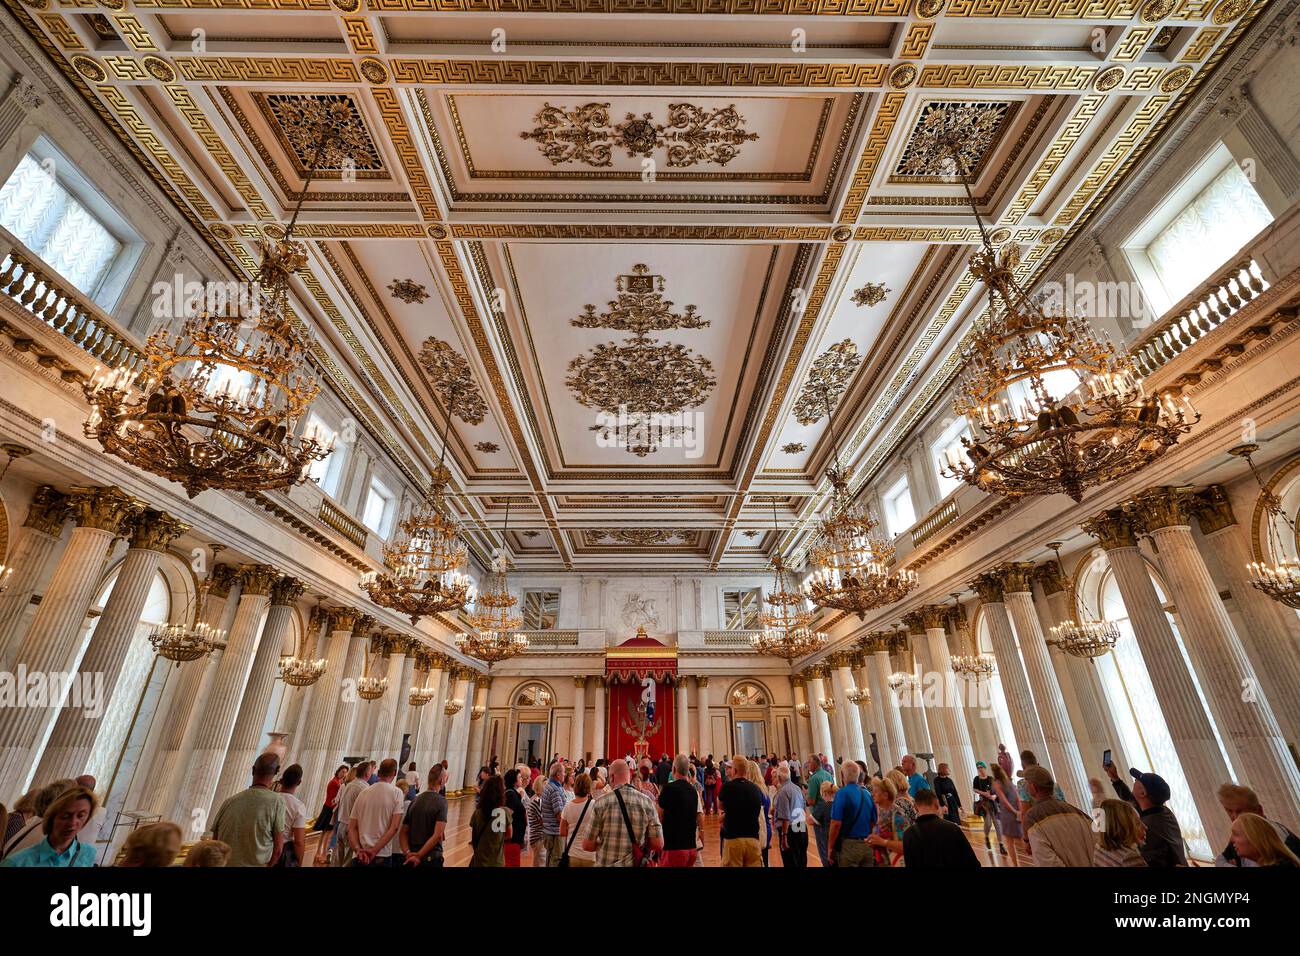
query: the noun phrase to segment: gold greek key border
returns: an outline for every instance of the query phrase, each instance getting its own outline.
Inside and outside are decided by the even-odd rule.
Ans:
[[[883,84],[887,63],[742,63],[571,61],[439,60],[393,56],[388,59],[394,83],[442,86],[543,85],[595,87],[599,86],[644,87],[656,86],[755,87],[853,89],[878,88]]]
[[[1178,58],[1180,63],[1198,63],[1204,60],[1221,37],[1227,32],[1227,28],[1215,27],[1206,27],[1201,30],[1186,47]]]
[[[570,240],[662,240],[786,242],[825,241],[831,238],[831,226],[733,226],[570,224],[470,223],[451,225],[451,238],[458,240],[493,241],[498,240],[559,239]]]
[[[1012,64],[968,63],[964,64],[935,64],[923,66],[916,86],[946,89],[994,89],[1068,91],[1087,90],[1099,68],[1095,66],[1076,66],[1045,64]]]
[[[1172,98],[1167,96],[1154,96],[1147,100],[1134,115],[1124,130],[1112,144],[1079,186],[1072,197],[1054,218],[1053,222],[1059,226],[1068,226],[1084,208],[1119,164],[1134,148],[1150,130],[1155,120]]]
[[[212,128],[205,113],[196,103],[185,86],[167,85],[162,88],[170,100],[204,146],[253,214],[261,220],[272,220],[276,218],[226,146],[224,139]]]
[[[1023,184],[1019,193],[999,221],[1003,224],[1019,223],[1096,116],[1107,98],[1100,94],[1092,94],[1082,98],[1074,113],[1062,127],[1056,138],[1041,159],[1037,168],[1030,178]]]
[[[862,152],[838,220],[843,226],[856,223],[868,195],[874,174],[902,110],[907,94],[899,92],[885,93],[875,114],[872,128]]]
[[[191,82],[216,83],[255,82],[317,84],[330,83],[359,84],[360,76],[356,66],[351,60],[341,58],[225,56],[186,56],[177,56],[174,61],[182,78]]]
[[[63,49],[74,51],[82,51],[87,49],[84,43],[61,14],[41,13],[37,16],[56,43]]]
[[[382,118],[392,146],[398,155],[407,178],[411,193],[424,220],[438,221],[441,217],[435,195],[425,171],[395,92],[387,87],[372,87],[370,92]]]
[[[907,31],[898,49],[897,57],[901,59],[921,59],[925,54],[933,36],[936,26],[933,21],[912,22],[908,27]]]
[[[1156,27],[1133,27],[1128,29],[1119,42],[1112,49],[1109,59],[1116,62],[1130,62],[1138,58],[1155,32]]]
[[[364,17],[345,16],[341,18],[346,39],[352,51],[359,54],[378,54],[380,50],[368,20]]]
[[[120,33],[127,44],[132,50],[141,51],[158,52],[158,47],[144,26],[138,18],[129,14],[112,14],[112,19],[116,24]]]

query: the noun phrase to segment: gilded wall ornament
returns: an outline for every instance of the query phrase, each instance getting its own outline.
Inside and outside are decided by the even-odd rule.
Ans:
[[[893,175],[900,178],[944,178],[956,176],[960,170],[974,178],[992,153],[1014,105],[1008,102],[944,102],[930,102],[923,109],[904,149]],[[951,146],[960,143],[959,156],[953,157]]]
[[[806,445],[801,442],[791,442],[781,446],[780,450],[786,454],[797,454],[806,450]]]
[[[648,528],[632,528],[595,532],[594,537],[598,540],[608,540],[635,547],[644,546],[666,545],[678,541],[684,541],[686,532],[675,530]]]
[[[862,360],[855,345],[851,339],[846,338],[831,347],[814,361],[804,384],[795,403],[794,416],[800,424],[811,425],[827,413],[827,409],[835,406]]]
[[[904,63],[896,66],[889,73],[887,82],[892,89],[899,90],[909,87],[916,81],[918,74],[916,67],[910,63]]]
[[[1171,71],[1163,77],[1160,83],[1161,91],[1167,93],[1173,92],[1183,87],[1191,77],[1193,73],[1192,67],[1180,66]]]
[[[916,11],[917,16],[926,19],[932,19],[936,17],[944,10],[947,0],[918,0]]]
[[[1214,10],[1213,15],[1213,22],[1217,25],[1226,25],[1240,18],[1252,4],[1253,0],[1222,0]]]
[[[535,128],[519,132],[520,137],[537,143],[542,154],[553,165],[580,163],[594,167],[607,167],[612,164],[614,149],[624,150],[628,158],[650,157],[657,151],[665,151],[668,167],[681,168],[707,163],[724,166],[736,158],[742,144],[760,137],[744,128],[744,119],[733,104],[712,110],[689,103],[669,103],[666,123],[656,123],[653,113],[628,114],[619,123],[612,123],[608,103],[593,102],[565,108],[546,102],[534,118]]]
[[[408,304],[420,304],[430,297],[425,286],[410,279],[393,279],[387,287],[394,297]]]
[[[1094,88],[1100,92],[1105,92],[1115,88],[1125,79],[1126,71],[1122,66],[1113,66],[1099,72],[1095,77],[1093,83]]]
[[[852,300],[859,307],[869,307],[880,304],[892,290],[887,287],[882,283],[869,282],[852,293]]]
[[[347,94],[270,94],[265,97],[266,108],[275,123],[279,137],[294,161],[300,174],[305,170],[326,171],[378,171],[385,167],[353,97]],[[322,141],[321,128],[329,128],[334,135]]]
[[[485,441],[481,441],[474,445],[475,449],[480,452],[486,454],[493,454],[500,451],[500,446],[496,443]]]
[[[1140,9],[1140,17],[1143,22],[1152,23],[1165,19],[1172,13],[1177,5],[1177,0],[1148,0]]]
[[[107,74],[100,64],[90,57],[82,55],[72,57],[72,63],[77,72],[90,81],[100,84],[106,80]]]
[[[698,316],[695,305],[687,305],[682,313],[672,312],[673,301],[664,299],[662,295],[665,285],[663,276],[651,273],[645,264],[635,264],[631,274],[619,275],[616,280],[617,299],[607,302],[609,310],[598,315],[593,304],[584,306],[584,313],[571,321],[572,326],[584,328],[607,328],[644,335],[652,331],[662,331],[670,329],[696,329],[708,326],[710,322]]]
[[[472,371],[466,359],[455,351],[449,344],[431,336],[423,343],[418,360],[438,396],[448,407],[449,412],[469,424],[476,425],[482,423],[487,410],[485,400],[473,377]]]

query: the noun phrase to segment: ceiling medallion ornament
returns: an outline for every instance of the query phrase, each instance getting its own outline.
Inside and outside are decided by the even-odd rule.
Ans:
[[[360,64],[360,71],[362,75],[367,81],[373,85],[385,84],[388,80],[388,72],[382,63],[375,59],[368,58],[362,60]]]
[[[1126,75],[1125,69],[1120,66],[1112,66],[1098,72],[1094,78],[1093,83],[1094,89],[1100,92],[1105,92],[1115,88],[1123,81]]]
[[[382,170],[384,165],[353,97],[347,94],[269,94],[265,98],[266,109],[275,122],[282,140],[299,170],[372,172]],[[331,139],[322,147],[319,143],[319,129],[331,129]]]
[[[858,307],[871,307],[883,302],[888,294],[892,292],[884,283],[869,282],[852,293],[852,300]]]
[[[919,0],[916,9],[917,16],[923,19],[934,19],[942,12],[946,6],[947,0]]]
[[[534,118],[535,128],[519,132],[520,138],[537,142],[540,151],[552,165],[579,163],[598,168],[612,165],[614,149],[622,149],[631,158],[652,156],[656,151],[666,151],[667,166],[674,168],[684,168],[706,163],[725,166],[738,156],[740,146],[760,136],[744,129],[744,118],[733,105],[711,109],[688,103],[669,104],[666,124],[656,123],[652,113],[637,115],[629,112],[620,123],[611,123],[608,103],[588,103],[566,109],[546,102]]]
[[[173,83],[176,77],[174,68],[166,61],[156,56],[144,56],[141,62],[146,71],[155,79],[162,83]]]
[[[1153,23],[1167,18],[1174,10],[1177,5],[1177,0],[1148,0],[1140,9],[1140,19],[1146,23]]]
[[[1054,541],[1046,545],[1054,552],[1056,559],[1056,570],[1061,576],[1069,612],[1069,618],[1051,627],[1047,643],[1073,656],[1092,662],[1113,650],[1121,636],[1118,627],[1115,623],[1092,616],[1085,607],[1080,615],[1081,599],[1076,594],[1072,578],[1065,575],[1059,552],[1062,542]]]
[[[1224,26],[1240,18],[1250,6],[1253,0],[1223,0],[1213,11],[1213,22],[1217,25]]]
[[[646,264],[635,264],[630,274],[619,275],[615,282],[617,299],[607,302],[609,310],[598,315],[593,304],[585,305],[583,314],[569,321],[572,326],[583,328],[605,328],[645,335],[653,331],[665,331],[671,329],[700,329],[712,324],[699,316],[694,305],[687,305],[682,313],[672,312],[673,301],[663,299],[665,281],[663,275],[651,274]]]
[[[1131,475],[1162,456],[1200,417],[1186,400],[1167,393],[1147,396],[1133,359],[1099,336],[1085,317],[1068,314],[1064,302],[1051,307],[1033,299],[1015,276],[1020,254],[1014,243],[996,251],[971,193],[969,171],[964,164],[965,140],[936,140],[933,147],[955,163],[980,232],[983,248],[971,258],[970,271],[986,288],[989,308],[961,344],[962,372],[952,407],[969,421],[974,438],[962,437],[967,460],[950,448],[946,473],[988,492],[1009,497],[1062,494],[1080,502],[1086,489]]]
[[[894,171],[894,177],[914,179],[949,178],[959,170],[972,171],[975,176],[992,153],[1012,111],[1013,103],[988,101],[942,101],[925,104]]]
[[[890,71],[887,81],[889,86],[893,89],[898,90],[904,89],[914,84],[918,76],[918,71],[912,63],[904,63],[896,66]]]
[[[1171,93],[1185,86],[1193,74],[1192,68],[1187,66],[1180,66],[1166,74],[1160,82],[1160,88],[1162,92]]]
[[[312,463],[328,456],[334,443],[325,446],[314,432],[299,437],[296,431],[320,390],[307,341],[300,337],[289,301],[290,276],[306,266],[306,247],[291,237],[320,156],[336,156],[349,147],[335,128],[323,121],[317,128],[304,185],[281,240],[261,240],[262,259],[250,288],[237,301],[216,303],[187,319],[178,335],[163,327],[148,337],[141,366],[98,370],[82,388],[92,407],[84,428],[87,437],[97,439],[105,451],[156,475],[178,482],[192,498],[207,488],[247,491],[287,488],[304,480]]]
[[[661,545],[665,545],[678,541],[684,541],[687,533],[676,530],[645,528],[632,528],[595,532],[595,537],[599,540],[609,540],[622,544],[639,547]]]
[[[475,442],[474,448],[478,451],[485,454],[493,454],[500,451],[500,446],[495,443],[486,441]]]
[[[1297,538],[1295,523],[1282,506],[1281,502],[1259,473],[1252,459],[1253,454],[1258,451],[1258,444],[1248,443],[1231,448],[1228,454],[1245,459],[1261,489],[1260,500],[1267,516],[1265,561],[1248,563],[1247,570],[1253,586],[1275,601],[1295,609],[1300,609],[1300,560],[1292,556]]]
[[[422,345],[417,361],[425,372],[433,389],[446,408],[448,416],[453,415],[472,425],[482,424],[488,408],[481,392],[473,378],[472,370],[467,360],[453,349],[449,344],[435,337],[429,337]]]
[[[506,536],[508,532],[509,502],[507,498],[505,518],[502,530],[502,546],[493,552],[486,586],[479,594],[465,620],[473,630],[457,638],[457,646],[462,653],[484,662],[490,671],[494,664],[522,654],[529,646],[528,638],[517,631],[523,620],[516,610],[517,598],[510,592],[508,578],[511,563],[505,551]]]
[[[100,64],[90,57],[82,55],[72,56],[72,63],[75,69],[84,77],[92,82],[101,83],[107,79],[107,74]]]
[[[418,283],[411,279],[393,279],[387,287],[394,297],[407,304],[421,304],[430,297],[423,284]]]
[[[856,346],[851,339],[846,338],[831,347],[814,361],[794,406],[794,416],[799,423],[806,426],[813,424],[837,404],[862,361]]]
[[[806,450],[806,445],[801,442],[791,442],[781,446],[781,452],[785,454],[798,454]]]

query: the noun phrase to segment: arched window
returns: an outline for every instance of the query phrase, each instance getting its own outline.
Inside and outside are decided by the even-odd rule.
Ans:
[[[763,707],[769,704],[767,693],[759,686],[752,683],[743,683],[738,685],[732,690],[729,700],[730,706],[741,707]]]
[[[515,696],[515,707],[550,707],[553,703],[553,698],[551,692],[541,684],[532,683],[524,686]]]

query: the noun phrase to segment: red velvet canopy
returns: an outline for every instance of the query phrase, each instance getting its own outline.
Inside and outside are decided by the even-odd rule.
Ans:
[[[606,737],[608,756],[616,757],[629,753],[657,756],[662,753],[675,753],[675,699],[669,684],[675,681],[677,674],[677,650],[644,634],[644,629],[639,629],[636,636],[606,652],[606,674],[608,699]],[[655,718],[652,723],[645,722],[645,711],[638,707],[642,693],[641,680],[651,677],[657,683]],[[641,735],[640,723],[644,723],[645,742],[638,747],[637,740]]]
[[[636,636],[607,651],[606,660],[606,680],[618,683],[638,683],[648,675],[657,682],[664,682],[677,677],[677,649],[646,635],[642,627]]]

